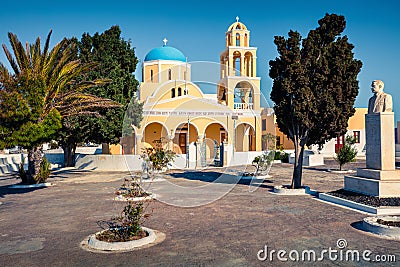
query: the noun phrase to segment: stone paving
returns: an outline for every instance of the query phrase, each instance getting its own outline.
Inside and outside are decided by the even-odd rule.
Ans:
[[[275,185],[290,183],[292,166],[288,164],[275,164],[270,171],[271,177],[258,187],[250,186],[248,181],[241,180],[230,192],[206,205],[186,208],[171,205],[158,201],[152,202],[148,208],[152,216],[145,222],[145,226],[166,233],[166,238],[162,243],[140,250],[122,253],[94,253],[83,250],[79,243],[88,236],[100,230],[97,223],[116,215],[121,206],[113,200],[113,192],[122,184],[123,178],[128,173],[114,172],[95,172],[72,170],[53,174],[50,180],[56,186],[40,189],[10,189],[8,186],[19,182],[10,176],[0,176],[0,266],[370,266],[398,266],[400,259],[400,241],[383,239],[357,229],[357,223],[368,215],[322,202],[311,196],[283,196],[271,194],[269,190]],[[297,251],[301,253],[305,250],[315,250],[318,258],[324,249],[338,249],[337,244],[338,239],[346,239],[347,247],[342,250],[345,254],[347,250],[372,251],[371,258],[377,255],[395,255],[398,263],[369,263],[362,260],[358,262],[341,260],[331,261],[326,253],[324,261],[319,262],[301,261],[279,261],[275,252],[273,260],[261,261],[257,259],[258,252],[268,246],[268,251],[274,250]],[[343,185],[343,174],[333,174],[325,171],[331,167],[336,167],[332,161],[327,161],[327,165],[314,168],[305,168],[303,174],[303,184],[322,192],[340,189]],[[186,191],[191,191],[191,187],[205,186],[211,183],[225,169],[213,168],[197,172],[189,172],[177,171],[165,176],[167,181],[186,187]],[[349,164],[349,168],[365,167],[365,161]],[[162,184],[153,183],[155,190],[162,188]],[[167,192],[162,193],[174,195],[173,191]]]

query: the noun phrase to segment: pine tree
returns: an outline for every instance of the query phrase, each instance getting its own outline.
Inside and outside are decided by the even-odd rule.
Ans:
[[[282,36],[276,36],[274,42],[277,47],[279,55],[276,59],[269,62],[270,66],[269,76],[273,79],[273,84],[271,95],[279,129],[294,143],[295,151],[295,160],[292,181],[292,188],[300,188],[302,184],[302,168],[304,147],[316,144],[322,147],[326,141],[346,133],[348,119],[356,112],[353,106],[359,89],[357,76],[361,69],[362,65],[361,61],[354,59],[353,45],[349,43],[347,36],[341,36],[346,26],[345,17],[334,14],[326,14],[324,18],[318,21],[319,25],[315,30],[311,30],[306,38],[302,39],[299,33],[291,30],[287,39]]]

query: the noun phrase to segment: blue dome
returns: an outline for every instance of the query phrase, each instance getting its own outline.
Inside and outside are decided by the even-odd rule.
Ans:
[[[186,58],[182,52],[175,48],[170,46],[164,45],[165,46],[158,47],[151,50],[145,57],[144,61],[161,60],[172,60],[186,62]]]

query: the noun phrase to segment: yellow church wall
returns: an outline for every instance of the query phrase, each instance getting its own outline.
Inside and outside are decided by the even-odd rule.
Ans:
[[[158,86],[153,94],[151,99],[148,99],[148,103],[157,103],[158,108],[176,108],[175,103],[166,104],[164,103],[158,103],[159,102],[167,100],[182,99],[184,93],[185,87],[187,90],[189,95],[193,97],[203,98],[203,95],[200,89],[193,83],[189,82],[179,81],[172,80],[161,86]],[[175,96],[173,99],[172,96],[171,89],[175,88]],[[178,88],[181,88],[181,96],[178,96]],[[181,100],[176,100],[179,101]]]
[[[159,83],[160,81],[158,75],[159,70],[157,62],[153,64],[149,65],[146,65],[142,73],[143,78],[143,82],[148,83]],[[153,80],[151,77],[152,71],[153,73]]]
[[[140,101],[142,102],[146,101],[151,94],[158,88],[160,84],[156,83],[141,83],[140,86]]]
[[[350,117],[348,121],[348,125],[347,129],[350,130],[360,130],[365,129],[365,114],[369,113],[367,108],[356,108],[356,110],[355,114],[351,117]],[[284,149],[294,149],[294,145],[292,141],[285,135],[281,132],[276,123],[276,129],[275,127],[276,135],[276,136],[280,138],[280,142]]]
[[[369,113],[368,112],[368,108],[356,108],[356,110],[355,114],[351,117],[350,118],[348,122],[348,128],[349,130],[353,130],[364,129],[365,127],[365,114]]]
[[[122,148],[120,144],[110,144],[109,147],[109,154],[116,155],[117,155],[121,154],[121,150]]]

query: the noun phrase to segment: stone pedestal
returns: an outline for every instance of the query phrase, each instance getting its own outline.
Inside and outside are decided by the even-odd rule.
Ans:
[[[384,113],[366,114],[365,122],[366,130],[366,169],[387,170],[395,170],[395,149],[394,126],[394,112],[386,112]]]
[[[384,113],[366,114],[366,169],[358,169],[356,176],[345,176],[344,181],[344,189],[350,191],[361,193],[367,195],[383,197],[400,197],[400,171],[395,169],[395,150],[394,127],[394,112],[382,112]]]

